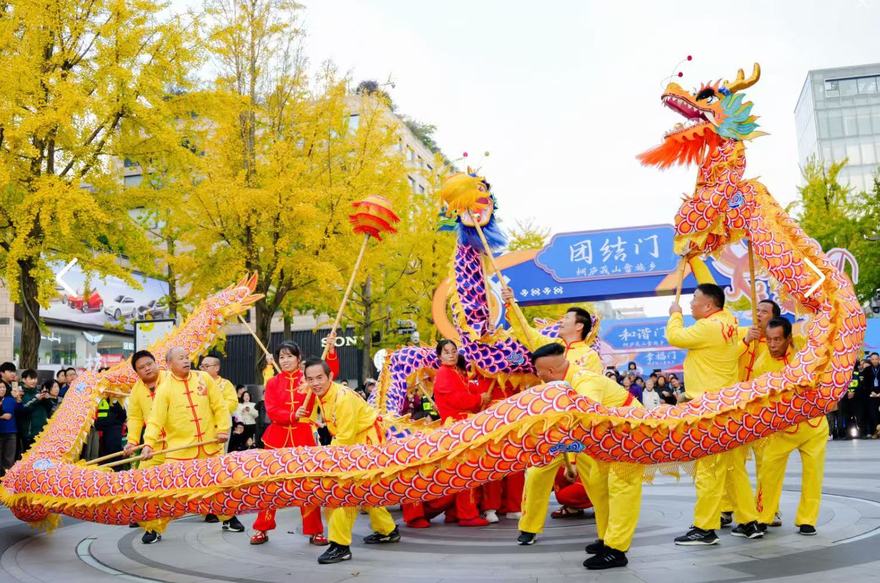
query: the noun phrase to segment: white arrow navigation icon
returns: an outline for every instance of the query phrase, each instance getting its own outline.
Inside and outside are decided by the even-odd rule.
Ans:
[[[57,273],[55,277],[57,283],[63,287],[66,292],[70,295],[76,295],[77,292],[70,287],[62,278],[78,261],[78,259],[74,258]]]

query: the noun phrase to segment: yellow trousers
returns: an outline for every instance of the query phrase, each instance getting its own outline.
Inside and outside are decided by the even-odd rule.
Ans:
[[[161,533],[165,531],[171,519],[167,518],[159,518],[148,521],[138,523],[140,527],[147,531],[151,531]],[[152,456],[149,460],[138,461],[138,469],[145,469],[162,465],[165,461],[164,455]],[[218,516],[218,520],[224,522],[232,518],[232,516]]]
[[[536,466],[528,468],[525,473],[522,503],[522,515],[517,526],[521,532],[542,533],[547,516],[550,495],[552,491],[556,475],[559,469],[564,463],[563,456],[558,456],[545,466]],[[590,458],[582,454],[576,454],[569,457],[569,461],[573,458],[578,475],[585,486],[588,482],[588,476],[592,466]],[[587,489],[588,494],[592,501],[592,493]]]
[[[827,418],[821,416],[816,427],[810,424],[816,420],[804,421],[798,424],[793,432],[781,431],[769,437],[763,453],[763,464],[762,471],[758,476],[757,508],[760,522],[770,523],[778,507],[783,485],[785,470],[790,453],[795,450],[799,451],[802,464],[802,482],[800,499],[794,525],[806,525],[815,526],[818,518],[820,506],[825,454],[829,432]]]
[[[763,457],[763,450],[766,443],[766,438],[762,438],[742,447],[750,449],[755,461],[755,468],[756,476],[760,476]],[[722,511],[727,512],[734,512],[735,508],[733,503],[734,495],[730,493],[736,478],[731,480],[732,470],[729,466],[727,480],[725,490],[722,499]],[[746,454],[746,459],[749,457]]]
[[[745,466],[748,451],[748,447],[740,447],[730,451],[700,459],[695,462],[695,477],[696,498],[693,525],[704,530],[714,530],[720,528],[720,516],[722,509],[722,498],[726,491],[730,497],[730,503],[735,513],[735,520],[739,523],[747,523],[757,520],[757,514],[753,492]],[[729,491],[727,485],[729,481],[730,485]]]
[[[632,464],[612,463],[587,458],[592,466],[585,485],[594,509],[598,536],[606,546],[625,553],[630,547],[636,528],[640,512],[642,487],[644,471],[642,466]]]
[[[334,543],[345,546],[350,546],[352,541],[352,532],[359,513],[358,507],[341,507],[330,510],[329,517],[329,540]],[[397,527],[388,510],[383,507],[368,507],[364,509],[368,512],[371,527],[374,531],[384,535],[391,533]]]

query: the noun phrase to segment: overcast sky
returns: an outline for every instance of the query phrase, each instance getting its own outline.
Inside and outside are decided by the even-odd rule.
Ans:
[[[762,80],[747,92],[763,130],[770,134],[749,145],[747,176],[759,176],[783,204],[794,198],[799,175],[793,111],[808,69],[880,62],[880,0],[825,2],[628,2],[459,0],[439,2],[392,0],[304,0],[308,55],[314,63],[329,58],[356,80],[392,78],[396,86],[391,92],[400,112],[437,126],[436,139],[450,158],[489,151],[481,166],[500,202],[500,216],[509,227],[517,219],[530,218],[556,232],[671,222],[682,192],[693,189],[695,168],[665,171],[640,166],[634,156],[657,143],[679,118],[658,101],[666,80],[679,61],[691,53],[695,60],[682,66],[682,85],[689,88],[704,81],[733,77],[739,67],[749,71],[756,60],[763,68]]]
[[[793,201],[800,178],[793,111],[808,70],[880,62],[880,0],[690,2],[463,0],[303,0],[307,53],[314,66],[328,58],[356,81],[392,79],[396,87],[389,90],[401,113],[437,126],[436,141],[452,160],[466,151],[492,184],[500,206],[499,216],[507,227],[527,218],[555,233],[671,222],[683,192],[692,192],[696,168],[661,170],[641,166],[634,156],[660,142],[664,132],[682,119],[660,104],[659,98],[670,75],[685,73],[679,82],[687,88],[712,80],[733,78],[740,67],[750,72],[754,61],[762,64],[762,79],[747,92],[765,135],[748,146],[747,177],[759,177],[783,204]],[[635,301],[653,315],[665,312],[666,298],[655,301]],[[175,4],[192,4],[199,0],[175,0]],[[694,60],[675,68],[689,54]]]

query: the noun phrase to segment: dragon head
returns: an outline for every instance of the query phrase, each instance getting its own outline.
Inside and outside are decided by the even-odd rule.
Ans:
[[[687,91],[676,83],[669,83],[661,97],[663,104],[685,118],[685,122],[676,124],[674,128],[665,134],[663,144],[639,155],[639,159],[646,165],[655,165],[665,168],[677,163],[684,165],[695,163],[702,164],[707,158],[708,154],[728,140],[738,141],[749,140],[762,135],[757,129],[756,117],[751,115],[752,103],[744,100],[745,96],[741,91],[755,84],[760,78],[760,66],[756,62],[751,76],[746,80],[743,70],[739,70],[735,80],[706,84],[693,92]]]
[[[456,224],[460,244],[482,249],[482,245],[476,226],[481,228],[489,244],[493,249],[500,248],[506,243],[506,239],[495,218],[496,200],[490,190],[491,186],[484,177],[480,176],[469,167],[467,173],[456,173],[445,180],[438,194],[445,205],[444,214]]]

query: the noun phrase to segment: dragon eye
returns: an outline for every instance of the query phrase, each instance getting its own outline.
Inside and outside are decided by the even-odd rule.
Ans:
[[[710,103],[714,102],[715,94],[716,96],[714,89],[710,87],[706,87],[700,91],[696,96],[696,100],[706,100]]]

